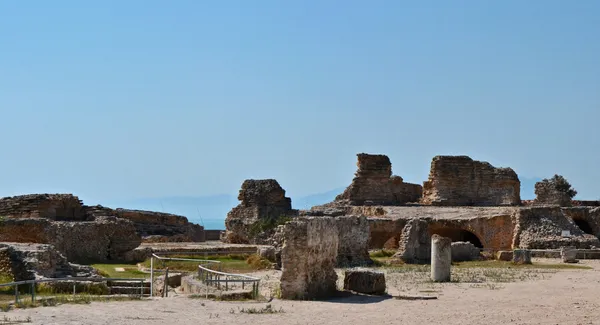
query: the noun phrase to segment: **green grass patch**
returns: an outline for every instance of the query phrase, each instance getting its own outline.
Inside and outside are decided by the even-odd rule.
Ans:
[[[204,264],[205,267],[217,270],[220,265],[221,271],[231,273],[246,273],[253,272],[257,270],[265,268],[266,263],[260,259],[256,259],[255,255],[239,254],[229,254],[231,255],[206,257],[200,256],[188,256],[182,255],[168,256],[174,258],[184,258],[210,260],[215,261],[219,261],[221,265],[215,264]],[[197,261],[157,261],[155,258],[154,265],[155,269],[162,269],[168,266],[170,270],[196,272],[200,263]],[[147,260],[141,264],[146,268],[150,268],[150,260]]]
[[[396,252],[397,251],[391,250],[382,249],[380,250],[374,251],[369,254],[371,258],[388,258],[393,256]]]
[[[139,270],[136,264],[92,264],[91,266],[98,270],[100,274],[105,277],[116,278],[149,278],[151,274],[143,272]],[[119,272],[114,269],[117,268],[124,268],[125,272]]]

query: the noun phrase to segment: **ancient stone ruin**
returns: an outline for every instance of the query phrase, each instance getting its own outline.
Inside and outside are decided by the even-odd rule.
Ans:
[[[169,214],[119,209],[115,210],[100,206],[84,206],[77,196],[67,194],[33,194],[0,199],[0,242],[48,244],[65,256],[68,261],[80,263],[133,260],[144,257],[133,252],[142,242],[142,236],[152,238],[159,237],[164,241],[203,241],[202,227],[189,223],[186,218]]]
[[[259,180],[254,180],[250,179],[243,182],[242,186],[239,192],[238,199],[242,202],[228,213],[225,221],[226,231],[222,240],[229,243],[253,243],[257,244],[266,243],[273,234],[278,225],[297,215],[297,211],[292,209],[291,203],[291,199],[285,196],[285,191],[276,180],[271,179]]]
[[[281,280],[281,299],[317,299],[329,297],[337,291],[336,287],[337,275],[334,269],[337,261],[339,237],[335,219],[328,217],[300,217],[285,224],[284,229],[285,242],[281,254],[282,269]]]
[[[475,161],[466,156],[435,156],[432,161],[429,179],[423,184],[423,204],[443,206],[515,206],[520,205],[520,182],[516,173],[510,168],[497,168],[486,162]]]
[[[350,186],[341,194],[336,197],[335,201],[343,204],[354,205],[402,205],[411,202],[418,202],[422,194],[422,190],[421,186],[416,184],[404,183],[400,176],[392,176],[392,166],[388,157],[384,155],[375,155],[363,153],[357,155],[359,159],[357,163],[358,169]]]
[[[536,197],[534,201],[534,205],[558,205],[564,207],[572,206],[572,199],[577,193],[563,177],[559,175],[555,175],[552,179],[545,179],[535,184],[535,191]]]

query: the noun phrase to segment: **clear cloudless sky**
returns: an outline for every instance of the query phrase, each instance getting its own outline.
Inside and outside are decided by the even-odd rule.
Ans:
[[[0,196],[50,192],[76,193],[89,205],[112,199],[185,195],[236,194],[244,178],[276,178],[291,196],[323,192],[349,184],[356,168],[356,154],[360,152],[389,154],[395,173],[411,183],[426,180],[433,155],[463,154],[517,171],[520,177],[550,177],[555,173],[564,174],[584,199],[600,199],[600,1],[588,0],[419,1],[281,0],[233,1],[165,0],[39,1],[0,1]]]

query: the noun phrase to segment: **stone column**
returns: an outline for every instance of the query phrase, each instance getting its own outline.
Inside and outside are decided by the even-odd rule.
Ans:
[[[431,279],[436,282],[446,282],[450,281],[451,277],[451,263],[452,259],[451,254],[451,239],[434,234],[431,239]]]
[[[578,262],[577,257],[577,250],[575,247],[569,246],[567,247],[561,247],[561,256],[563,263],[576,263]]]

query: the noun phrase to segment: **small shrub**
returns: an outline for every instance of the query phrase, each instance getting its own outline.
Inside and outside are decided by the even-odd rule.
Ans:
[[[267,269],[271,267],[271,262],[268,260],[261,257],[257,254],[252,254],[254,255],[249,256],[246,261],[252,268],[259,270],[263,269]]]

